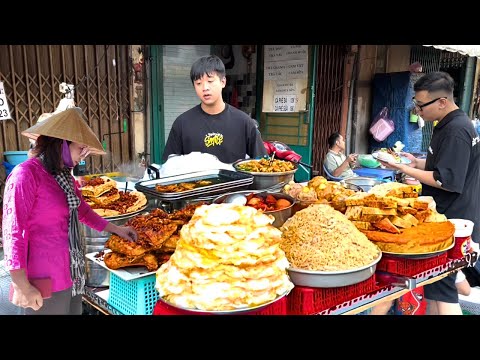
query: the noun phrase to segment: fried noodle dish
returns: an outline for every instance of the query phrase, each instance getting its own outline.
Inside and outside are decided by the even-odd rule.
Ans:
[[[338,271],[358,268],[370,264],[379,257],[381,252],[378,246],[374,244],[362,233],[341,213],[328,205],[320,204],[314,204],[296,213],[284,223],[280,229],[282,233],[282,240],[281,247],[284,251],[288,260],[293,268],[315,271]]]

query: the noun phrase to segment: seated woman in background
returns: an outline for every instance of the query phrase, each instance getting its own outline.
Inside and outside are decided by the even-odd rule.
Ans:
[[[331,175],[338,177],[346,178],[356,176],[351,167],[356,162],[358,154],[353,153],[347,156],[344,154],[345,148],[345,141],[343,137],[340,133],[336,132],[329,136],[328,140],[329,150],[325,158],[325,166]]]

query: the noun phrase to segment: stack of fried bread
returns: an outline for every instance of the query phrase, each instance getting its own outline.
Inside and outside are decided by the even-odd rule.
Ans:
[[[116,216],[127,213],[131,213],[141,209],[146,205],[147,201],[146,197],[143,193],[136,191],[126,192],[118,190],[116,182],[112,179],[106,176],[101,176],[90,179],[81,189],[82,195],[85,200],[96,213],[104,217]]]
[[[431,205],[428,200],[421,199],[411,186],[398,183],[386,183],[374,187],[367,193],[359,192],[346,199],[347,208],[345,214],[350,221],[372,241],[376,243],[383,251],[399,253],[426,253],[444,249],[453,243],[454,225],[443,215],[438,213]]]
[[[248,206],[224,203],[200,206],[189,223],[182,227],[176,250],[169,260],[158,269],[156,279],[156,288],[163,299],[181,308],[196,309],[207,311],[223,311],[246,308],[266,303],[289,291],[293,288],[286,271],[289,264],[284,253],[279,247],[281,236],[280,230],[272,226],[274,220],[272,216]]]
[[[201,204],[191,204],[180,210],[177,210],[170,214],[160,209],[154,209],[149,214],[143,215],[139,215],[129,220],[125,225],[135,228],[138,234],[138,238],[136,242],[124,239],[116,235],[111,235],[104,246],[112,251],[104,254],[104,261],[106,266],[113,270],[133,266],[144,266],[150,271],[154,271],[158,269],[162,263],[166,262],[170,257],[171,253],[175,251],[181,227],[189,221],[195,210]]]

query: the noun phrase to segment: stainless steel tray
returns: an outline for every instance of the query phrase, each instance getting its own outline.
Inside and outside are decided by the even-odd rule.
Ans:
[[[291,280],[295,285],[320,288],[328,288],[345,286],[355,284],[368,279],[375,273],[377,263],[379,262],[382,256],[381,251],[379,257],[369,264],[358,268],[340,271],[313,271],[300,269],[290,268],[287,269]]]
[[[135,184],[135,188],[138,190],[165,201],[172,201],[199,196],[206,196],[229,191],[241,187],[245,187],[253,183],[253,176],[239,172],[221,169],[213,170],[197,172],[168,177],[152,180],[141,181]],[[176,184],[184,182],[192,182],[200,180],[212,180],[215,184],[203,186],[190,190],[174,193],[157,192],[154,187],[159,184],[164,185]]]

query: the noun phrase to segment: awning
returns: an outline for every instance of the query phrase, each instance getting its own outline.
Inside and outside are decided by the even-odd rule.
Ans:
[[[452,52],[458,52],[463,55],[467,55],[472,57],[476,57],[480,58],[480,45],[422,45],[425,46],[432,46],[435,48],[442,50],[446,50]]]

